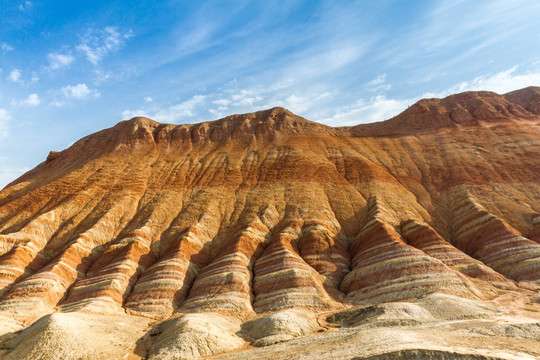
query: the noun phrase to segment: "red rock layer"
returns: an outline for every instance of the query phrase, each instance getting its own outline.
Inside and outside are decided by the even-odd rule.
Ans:
[[[200,272],[190,292],[188,299],[183,304],[180,311],[190,311],[221,310],[231,312],[236,312],[245,316],[253,312],[251,304],[252,300],[251,284],[252,280],[252,269],[254,260],[261,254],[263,245],[269,233],[269,229],[260,219],[256,219],[232,236],[229,242],[222,250],[220,255]],[[271,209],[266,209],[266,213],[272,213]],[[277,221],[277,213],[273,216]]]
[[[396,230],[388,223],[392,216],[391,212],[379,203],[376,198],[371,198],[370,203],[370,211],[367,223],[351,243],[349,250],[352,256],[351,271],[345,278],[340,288],[347,294],[346,301],[353,303],[366,303],[396,301],[416,298],[434,291],[438,291],[456,294],[466,297],[475,297],[478,292],[471,283],[458,273],[436,259],[429,256],[425,253],[406,244]]]
[[[466,194],[456,199],[454,208],[453,231],[453,243],[459,248],[503,275],[513,280],[540,283],[540,245],[524,237],[516,230],[502,220],[491,214],[470,195]]]
[[[120,203],[110,209],[89,229],[79,235],[69,243],[64,250],[46,266],[24,280],[16,284],[14,288],[0,302],[0,312],[13,314],[18,320],[29,320],[40,314],[50,311],[64,298],[67,291],[76,281],[84,278],[86,272],[101,251],[100,249],[119,231],[118,222],[125,210],[124,204]]]
[[[274,311],[285,308],[296,307],[318,308],[333,307],[338,306],[329,295],[324,286],[325,278],[303,260],[298,251],[298,240],[302,233],[302,220],[297,218],[296,220],[288,219],[281,225],[281,229],[275,233],[271,241],[255,264],[254,269],[255,278],[253,284],[253,290],[255,294],[255,301],[253,307],[256,312]]]
[[[506,289],[511,288],[515,288],[515,286],[503,276],[485,265],[481,262],[469,256],[456,248],[445,240],[433,229],[429,225],[412,220],[408,220],[401,227],[403,237],[408,244],[424,252],[428,255],[439,260],[451,268],[458,271],[467,276],[485,281],[493,285]]]
[[[203,247],[212,239],[213,231],[207,231],[213,227],[209,222],[210,216],[204,216],[202,221],[189,228],[185,233],[178,237],[171,246],[166,249],[160,259],[142,273],[125,305],[130,313],[159,318],[170,316],[177,307],[184,301],[193,282],[202,267],[209,262],[210,258],[208,251]]]
[[[319,221],[311,220],[313,221],[306,221],[302,230],[302,235],[299,237],[297,245],[298,251],[303,260],[320,274],[325,277],[324,283],[328,285],[326,289],[338,289],[341,282],[345,274],[349,272],[350,258],[347,248],[348,242],[346,236],[337,228],[330,223],[323,224]],[[316,216],[320,219],[322,217]]]
[[[32,189],[22,196],[17,197],[0,208],[0,217],[3,219],[0,228],[4,234],[0,234],[0,268],[0,296],[12,284],[25,278],[44,266],[56,254],[78,235],[84,232],[84,227],[90,227],[116,202],[125,197],[129,199],[132,191],[131,187],[118,188],[117,183],[122,181],[122,171],[136,170],[124,164],[117,166],[112,162],[112,167],[106,176],[99,177],[99,172],[92,168],[85,171],[78,169],[42,188]],[[121,227],[123,223],[121,218],[117,217],[114,221],[116,227]],[[11,199],[9,194],[1,203]],[[130,218],[133,214],[126,214],[126,219]],[[82,187],[80,183],[86,183],[87,187]],[[69,191],[65,184],[70,184]],[[129,205],[129,200],[124,202]]]
[[[5,235],[0,235],[4,252],[0,259],[0,291],[4,292],[14,282],[27,276],[38,269],[42,267],[45,261],[41,252],[61,224],[53,211],[42,214],[31,221],[18,232]]]

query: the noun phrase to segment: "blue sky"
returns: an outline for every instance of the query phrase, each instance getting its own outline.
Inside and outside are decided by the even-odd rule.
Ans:
[[[216,119],[230,114],[254,111],[280,105],[309,119],[336,126],[380,121],[392,117],[422,97],[439,97],[466,90],[489,90],[501,93],[531,85],[540,85],[540,1],[466,1],[293,1],[120,1],[0,0],[0,188],[44,160],[50,150],[62,150],[81,137],[137,115],[142,115],[167,123],[191,123]]]

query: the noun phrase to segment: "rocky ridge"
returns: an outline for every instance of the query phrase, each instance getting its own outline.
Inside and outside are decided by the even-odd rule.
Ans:
[[[202,357],[238,350],[225,358],[259,356],[294,359],[298,347],[315,346],[313,356],[327,357],[340,337],[353,337],[359,343],[343,348],[343,359],[410,356],[528,359],[540,356],[536,325],[540,320],[540,133],[540,88],[532,87],[501,95],[489,92],[468,92],[441,99],[423,99],[396,117],[380,123],[338,128],[317,124],[279,108],[192,125],[161,124],[146,118],[135,118],[86,137],[62,152],[51,152],[45,161],[0,191],[0,343],[7,359],[30,359],[42,352],[46,358],[129,358],[170,359]],[[384,335],[387,328],[415,339],[430,337],[426,349]],[[446,345],[427,335],[436,325],[451,328]],[[370,333],[372,343],[386,344],[379,349],[361,348],[364,335]],[[333,321],[354,311],[363,313],[364,320]],[[98,349],[80,337],[88,331],[95,332]],[[113,336],[121,323],[131,328],[120,337]],[[486,333],[493,333],[495,346],[487,346]],[[464,316],[456,318],[444,311],[450,308]],[[462,344],[474,332],[474,342]]]

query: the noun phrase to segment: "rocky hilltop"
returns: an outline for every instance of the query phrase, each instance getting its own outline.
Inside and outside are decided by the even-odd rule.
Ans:
[[[45,161],[0,191],[0,350],[6,359],[188,359],[213,355],[219,358],[409,359],[539,359],[540,355],[540,88],[532,87],[501,95],[490,92],[469,92],[438,99],[421,100],[396,117],[381,123],[335,128],[309,121],[280,107],[193,125],[170,125],[138,117],[86,137],[62,152],[51,152]]]

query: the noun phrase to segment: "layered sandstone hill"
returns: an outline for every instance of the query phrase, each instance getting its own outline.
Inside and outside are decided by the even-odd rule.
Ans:
[[[306,345],[291,338],[322,332],[307,343],[333,344],[341,336],[353,336],[337,328],[422,324],[490,319],[492,325],[511,322],[512,326],[534,326],[509,339],[506,328],[493,335],[499,340],[482,346],[480,329],[478,342],[463,343],[472,336],[458,327],[454,339],[461,352],[452,352],[432,338],[431,348],[420,348],[381,336],[383,348],[362,349],[361,341],[337,358],[420,356],[435,358],[534,358],[540,356],[539,336],[540,277],[540,88],[528,88],[502,95],[489,92],[468,92],[441,99],[421,100],[396,117],[381,123],[335,128],[315,123],[278,108],[192,125],[169,125],[138,117],[83,138],[62,152],[51,152],[45,161],[0,191],[0,342],[6,358],[128,358],[171,359],[207,356],[248,347],[247,352],[227,355],[251,358],[249,346],[268,346],[261,357],[292,358],[299,350],[287,351],[286,344]],[[328,359],[332,351],[319,345],[317,354]],[[376,345],[378,333],[369,333]]]

